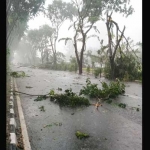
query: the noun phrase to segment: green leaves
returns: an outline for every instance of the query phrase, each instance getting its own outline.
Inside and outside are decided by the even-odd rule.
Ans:
[[[129,6],[130,0],[121,0],[113,1],[109,0],[105,2],[104,1],[104,5],[103,10],[107,10],[104,12],[109,12],[107,11],[112,12],[114,12],[112,11],[118,12],[124,15],[126,15],[126,17],[127,17],[133,13],[134,11],[133,7],[130,5]]]
[[[50,95],[54,95],[55,94],[54,90],[50,90],[49,96]]]
[[[6,8],[7,14],[7,41],[13,33],[14,35],[15,33],[17,36],[18,32],[16,33],[15,32],[14,28],[15,29],[17,29],[17,32],[19,29],[18,28],[23,24],[24,28],[22,32],[24,32],[26,28],[27,22],[29,18],[30,17],[31,17],[35,16],[39,9],[41,8],[45,1],[43,0],[34,0],[30,1],[32,0],[27,1],[21,0],[16,0],[14,1],[7,1],[7,10]],[[23,35],[18,35],[21,36]]]
[[[38,96],[34,101],[41,101],[46,99],[48,97],[45,95],[40,95],[42,96]]]
[[[88,138],[90,136],[88,134],[80,132],[81,131],[76,131],[76,133],[75,134],[78,139]]]
[[[35,53],[37,53],[37,51],[38,49],[41,53],[41,58],[43,61],[44,56],[45,58],[47,54],[48,55],[47,58],[48,58],[51,52],[50,49],[52,48],[53,44],[54,43],[50,43],[50,41],[53,41],[53,37],[55,32],[55,29],[45,24],[46,25],[41,26],[39,29],[29,30],[28,33],[27,40],[30,44],[31,45],[32,45],[31,51]],[[31,56],[34,57],[34,55]],[[51,47],[49,47],[50,45]]]
[[[88,20],[89,22],[94,23],[98,21],[99,20],[99,16],[92,16],[94,17],[89,17]]]
[[[95,78],[99,77],[98,76],[102,71],[102,69],[100,68],[98,68],[94,70],[94,71]]]
[[[89,106],[90,104],[88,100],[89,99],[85,99],[87,98],[77,96],[73,91],[72,93],[72,89],[66,89],[64,94],[58,94],[50,95],[50,100],[55,102],[59,104],[61,106],[75,107],[78,106]]]
[[[97,84],[92,84],[90,80],[88,79],[90,78],[87,78],[86,83],[86,87],[83,86],[83,89],[81,89],[79,95],[83,95],[82,94],[90,96],[92,98],[97,98],[95,97],[102,98],[114,98],[118,96],[120,94],[124,93],[125,91],[125,86],[122,82],[121,84],[120,81],[110,82],[109,86],[106,82],[101,82],[102,84],[102,89],[99,89],[97,86]]]
[[[24,71],[19,71],[17,72],[15,71],[10,73],[11,76],[16,78],[25,77],[26,75]]]
[[[62,22],[68,18],[72,20],[73,16],[76,12],[74,6],[69,3],[63,2],[60,0],[56,0],[51,3],[53,4],[48,5],[48,12],[47,16],[48,16],[50,20],[56,28],[57,24],[59,26],[61,23]]]
[[[122,108],[126,108],[126,104],[123,103],[119,103],[118,106]]]
[[[98,90],[97,84],[91,84],[91,80],[90,82],[89,78],[87,78],[86,83],[86,88],[84,85],[82,90],[81,88],[79,95],[85,94],[83,95],[89,95],[91,98],[96,97],[99,91]]]
[[[39,107],[40,111],[46,112],[45,111],[44,106],[40,106],[42,107]]]

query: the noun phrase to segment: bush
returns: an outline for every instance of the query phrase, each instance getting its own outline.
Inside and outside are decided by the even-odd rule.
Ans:
[[[102,72],[102,68],[98,68],[94,70],[95,79],[96,78],[100,75],[99,74],[103,73]]]
[[[72,72],[72,71],[77,72],[77,70],[78,68],[76,63],[70,63],[69,66],[69,71]]]
[[[142,77],[142,72],[141,65],[136,61],[135,57],[131,54],[126,56],[123,57],[123,56],[119,58],[119,57],[115,59],[115,64],[114,68],[115,66],[114,73],[114,78],[119,78],[121,80],[127,81],[140,80]],[[110,79],[111,71],[110,64],[108,61],[105,65],[104,72],[106,78]]]
[[[96,70],[95,68],[94,73],[95,78],[97,78],[99,76],[99,72],[97,68]]]
[[[90,72],[90,66],[88,65],[86,70],[89,75]]]

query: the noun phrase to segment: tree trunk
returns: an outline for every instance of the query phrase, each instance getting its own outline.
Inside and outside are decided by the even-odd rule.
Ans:
[[[101,62],[100,74],[100,78],[101,78],[102,70],[102,64]]]
[[[111,78],[113,81],[114,77],[114,70],[115,66],[114,59],[110,58],[110,62],[111,72]]]
[[[79,74],[82,74],[82,69],[79,67],[82,66],[82,63],[80,66],[79,54],[78,56],[77,45],[75,40],[75,36],[74,39],[75,44],[74,45],[76,58],[77,60],[79,70]]]
[[[55,69],[57,69],[57,62],[56,53],[54,51],[53,56],[54,61],[53,59],[54,70]]]
[[[81,70],[80,67],[80,62],[78,54],[76,50],[75,51],[75,52],[77,60],[79,70],[79,74],[80,74],[80,70]],[[81,72],[82,72],[83,71],[81,71]]]
[[[83,55],[85,48],[85,37],[87,37],[83,34],[82,33],[83,39],[83,43],[80,55],[80,58],[79,71],[80,76],[82,73],[82,69],[83,59]]]
[[[82,61],[80,59],[79,66],[79,75],[83,74],[82,73]]]
[[[41,61],[43,65],[43,49],[41,52]]]
[[[48,64],[49,61],[48,56],[49,54],[47,49],[46,54],[47,54],[46,57],[46,61]]]
[[[84,49],[81,50],[79,65],[79,74],[81,75],[82,74],[82,70],[83,60],[83,53]]]

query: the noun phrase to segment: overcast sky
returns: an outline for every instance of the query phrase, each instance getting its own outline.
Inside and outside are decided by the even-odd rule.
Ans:
[[[120,30],[122,30],[124,25],[126,26],[125,35],[127,37],[129,37],[134,40],[135,43],[140,42],[138,41],[142,42],[142,0],[129,0],[131,1],[130,3],[133,7],[135,11],[134,13],[127,18],[126,18],[119,14],[113,14],[112,19],[117,22],[120,28]],[[50,24],[50,21],[42,15],[40,15],[36,17],[28,22],[29,29],[36,29],[40,26],[44,24]],[[101,22],[96,23],[100,31],[100,39],[104,39],[104,42],[107,43],[107,32],[105,23],[100,21]],[[59,38],[65,37],[69,37],[71,35],[71,31],[68,31],[69,23],[69,21],[66,21],[62,26],[59,33]],[[98,49],[99,45],[99,43],[97,39],[90,39],[87,43],[87,49]],[[57,49],[61,50],[59,51],[64,51],[65,54],[67,51],[67,47],[65,46],[63,41],[58,44],[57,45]],[[46,0],[45,5],[46,8],[52,1],[50,0]],[[64,1],[68,2],[71,0],[65,0]]]

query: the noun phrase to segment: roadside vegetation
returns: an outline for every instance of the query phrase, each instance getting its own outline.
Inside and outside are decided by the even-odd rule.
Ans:
[[[88,99],[80,96],[105,100],[109,100],[108,103],[111,103],[111,98],[115,98],[125,92],[125,85],[121,81],[138,81],[142,82],[142,56],[140,51],[142,50],[142,42],[135,43],[131,38],[124,35],[126,28],[120,29],[119,24],[113,18],[113,13],[122,14],[127,17],[133,13],[134,11],[129,1],[107,1],[103,0],[101,1],[97,0],[91,2],[90,0],[84,1],[78,1],[74,0],[70,2],[65,2],[61,0],[55,0],[44,9],[44,0],[34,0],[33,2],[27,1],[18,1],[18,3],[8,0],[7,3],[7,57],[7,72],[11,73],[9,75],[16,78],[23,77],[28,77],[24,71],[17,72],[16,71],[10,72],[10,62],[14,59],[14,53],[17,53],[20,59],[20,66],[29,66],[53,70],[68,71],[76,73],[80,75],[84,73],[98,78],[104,77],[111,80],[110,85],[105,82],[101,82],[103,88],[98,88],[97,84],[92,84],[88,78],[86,81],[86,86],[82,88],[79,95],[75,94],[72,89],[68,89],[62,94],[56,94],[53,90],[47,95],[39,95],[34,101],[40,101],[47,98],[47,96],[54,102],[62,106],[69,106],[74,107],[84,105],[88,106],[90,103]],[[28,29],[27,23],[30,18],[33,18],[40,13],[44,14],[47,19],[52,23],[50,24],[45,24],[36,29]],[[67,47],[72,46],[73,54],[72,52],[69,61],[66,61],[66,57],[64,53],[57,48],[57,46],[60,42],[64,42]],[[68,33],[73,32],[73,37],[59,37],[60,30],[63,24],[67,20],[71,21],[68,29]],[[95,24],[100,21],[105,23],[107,31],[107,41],[104,41],[100,34],[99,27]],[[94,51],[86,48],[90,38],[96,39],[100,46]],[[120,104],[119,106],[125,109],[125,105]],[[92,29],[95,34],[89,34]],[[36,56],[39,52],[40,57]],[[33,88],[28,86],[25,88]],[[80,42],[80,48],[78,47]]]
[[[71,2],[65,2],[61,0],[56,0],[49,4],[47,8],[43,8],[44,2],[43,0],[34,0],[34,2],[28,2],[18,1],[18,4],[14,2],[7,2],[7,24],[8,28],[7,37],[7,53],[10,57],[8,58],[9,62],[13,60],[14,54],[16,52],[20,59],[20,65],[27,66],[32,66],[45,69],[69,71],[81,74],[84,73],[90,74],[98,78],[104,77],[113,80],[117,78],[123,81],[133,81],[137,80],[142,82],[142,57],[141,53],[142,47],[142,42],[135,43],[130,37],[125,37],[124,33],[126,29],[125,26],[121,30],[116,20],[113,20],[113,13],[122,14],[127,17],[132,14],[134,10],[128,1],[109,1],[101,0],[103,1],[96,0],[91,3],[90,0],[84,1],[78,1],[74,0]],[[39,29],[28,29],[27,23],[30,17],[34,17],[40,13],[44,14],[51,23],[42,25]],[[66,61],[66,56],[56,47],[60,42],[64,42],[67,47],[68,43],[72,48],[71,50],[74,54],[70,56],[70,60]],[[70,25],[68,29],[69,34],[74,29],[73,37],[67,37],[59,38],[60,29],[65,21],[70,20]],[[107,31],[108,41],[104,41],[100,36],[100,32],[96,23],[100,21],[105,23]],[[99,43],[99,48],[95,51],[87,49],[87,44],[91,38],[96,39]],[[94,35],[89,34],[91,30],[95,31]],[[81,48],[77,48],[80,43]],[[36,56],[39,52],[40,57]],[[9,8],[14,7],[14,10]],[[22,8],[19,7],[21,4]]]

